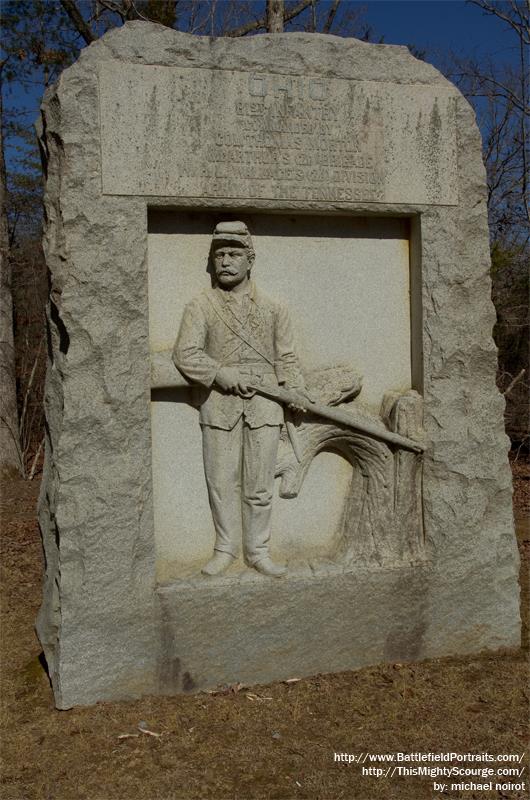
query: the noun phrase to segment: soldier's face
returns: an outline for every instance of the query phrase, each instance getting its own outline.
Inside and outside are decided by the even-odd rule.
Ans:
[[[213,256],[214,267],[218,283],[224,288],[229,289],[237,286],[248,279],[248,275],[251,268],[252,264],[248,256],[248,249],[242,246],[227,245],[215,248]]]

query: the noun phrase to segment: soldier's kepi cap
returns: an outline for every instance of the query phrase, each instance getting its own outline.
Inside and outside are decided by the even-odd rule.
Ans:
[[[218,223],[214,231],[212,241],[212,245],[222,242],[236,242],[248,248],[253,249],[252,240],[247,226],[242,221],[235,221],[233,222],[222,222]]]

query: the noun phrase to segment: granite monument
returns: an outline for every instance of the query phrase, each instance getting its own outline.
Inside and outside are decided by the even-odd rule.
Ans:
[[[274,34],[238,40],[193,37],[147,22],[129,22],[88,47],[44,97],[39,133],[46,174],[46,256],[50,277],[48,373],[46,387],[46,456],[39,511],[46,563],[43,598],[37,624],[59,708],[155,693],[187,692],[238,682],[250,684],[363,666],[519,645],[518,573],[502,398],[496,390],[485,183],[479,134],[471,107],[452,84],[405,48],[311,34]]]

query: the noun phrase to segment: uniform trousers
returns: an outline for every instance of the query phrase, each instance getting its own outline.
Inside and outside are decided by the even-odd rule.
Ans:
[[[204,467],[216,537],[214,549],[238,557],[243,544],[243,552],[246,563],[252,566],[268,555],[275,467],[280,434],[280,425],[266,425],[256,428],[249,427],[242,415],[231,431],[202,425]]]

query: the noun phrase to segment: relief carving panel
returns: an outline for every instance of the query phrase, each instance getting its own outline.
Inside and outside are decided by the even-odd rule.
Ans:
[[[219,576],[238,562],[242,551],[246,565],[269,577],[284,577],[288,568],[271,560],[270,549],[274,479],[281,475],[280,495],[285,498],[296,498],[313,459],[322,451],[331,451],[343,455],[353,468],[354,477],[344,511],[340,543],[335,556],[343,563],[399,563],[422,557],[421,482],[421,429],[422,401],[416,391],[385,393],[380,415],[346,404],[360,393],[363,379],[348,367],[323,368],[305,376],[301,370],[287,306],[265,295],[250,278],[256,254],[246,223],[227,221],[216,224],[210,250],[211,286],[192,299],[184,311],[172,357],[178,371],[194,389],[188,401],[200,408],[204,470],[215,531],[214,554],[201,570],[207,576]]]

